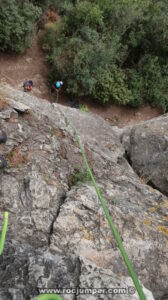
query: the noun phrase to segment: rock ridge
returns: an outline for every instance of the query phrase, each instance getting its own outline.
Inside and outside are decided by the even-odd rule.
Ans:
[[[91,182],[84,181],[82,177],[73,185],[69,185],[69,178],[74,175],[75,170],[84,170],[85,167],[71,127],[66,125],[66,113],[77,130],[95,177],[111,216],[119,232],[127,252],[146,294],[148,299],[163,300],[167,293],[168,257],[167,247],[168,223],[166,185],[166,181],[167,143],[164,132],[167,128],[168,120],[167,115],[134,127],[121,129],[113,127],[100,117],[74,109],[64,107],[58,104],[53,104],[13,89],[9,85],[0,84],[0,93],[10,105],[0,112],[0,127],[7,132],[8,138],[7,143],[0,146],[1,154],[5,156],[8,161],[8,168],[0,174],[0,211],[9,210],[9,224],[6,243],[3,254],[0,258],[0,299],[34,300],[39,288],[78,287],[109,288],[120,287],[127,288],[133,285],[116,243],[113,237],[96,193]],[[105,299],[138,300],[138,294],[112,295],[68,295],[62,295],[62,300]],[[163,193],[147,185],[143,176],[149,176],[154,164],[158,167],[158,173],[164,179],[159,181],[156,177],[152,175],[152,181]],[[130,155],[132,167],[128,162],[125,156],[125,150]],[[165,159],[163,163],[157,166],[161,161],[161,155]],[[160,146],[156,147],[158,140]],[[148,160],[152,154],[153,158]]]

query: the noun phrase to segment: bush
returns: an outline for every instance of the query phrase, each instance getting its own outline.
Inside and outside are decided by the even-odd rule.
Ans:
[[[93,90],[92,94],[94,99],[98,100],[100,103],[105,104],[111,99],[116,103],[119,105],[123,105],[127,104],[131,102],[131,93],[127,86],[125,81],[126,79],[124,74],[116,65],[112,65],[110,69],[106,68],[98,70],[96,77],[96,83]]]
[[[84,112],[89,112],[89,110],[87,106],[83,104],[80,104],[79,107],[80,110]]]
[[[167,42],[168,30],[168,7],[165,0],[156,1],[150,0],[106,0],[79,1],[65,0],[58,3],[58,7],[63,14],[60,24],[54,24],[52,29],[46,28],[46,33],[44,43],[44,47],[48,52],[47,58],[51,65],[50,81],[60,77],[65,82],[66,90],[69,94],[80,96],[89,96],[103,104],[105,104],[111,101],[121,105],[126,105],[139,106],[148,103],[161,106],[164,112],[168,110],[168,99],[167,95],[168,85],[168,46]]]
[[[39,7],[35,6],[27,1],[21,2],[23,1],[9,0],[7,1],[2,1],[0,8],[0,51],[5,51],[24,52],[25,48],[31,45],[31,41],[34,30],[34,26],[36,21],[41,14],[41,10]]]
[[[54,23],[50,22],[45,25],[45,34],[43,42],[43,49],[46,51],[52,51],[52,50],[55,46],[56,41],[56,37],[58,33],[59,28],[59,24],[58,23]]]
[[[76,185],[80,182],[81,183],[86,183],[90,181],[91,181],[90,175],[89,174],[87,170],[85,169],[79,168],[74,170],[74,174],[71,175],[69,179],[68,185],[72,187],[72,186]]]

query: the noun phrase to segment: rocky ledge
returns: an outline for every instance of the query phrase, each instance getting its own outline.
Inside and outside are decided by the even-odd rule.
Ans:
[[[3,254],[0,258],[0,300],[34,300],[40,288],[126,288],[134,286],[110,229],[92,183],[88,181],[83,161],[71,128],[66,121],[66,114],[77,129],[93,172],[112,218],[120,234],[124,245],[148,299],[164,300],[168,299],[168,209],[167,189],[168,171],[168,140],[167,136],[168,124],[168,114],[134,127],[121,129],[111,126],[101,118],[92,114],[50,103],[45,100],[39,99],[13,89],[9,85],[0,84],[0,100],[5,104],[0,113],[0,127],[7,132],[8,139],[6,144],[0,145],[0,153],[8,160],[8,167],[0,175],[0,211],[9,211],[9,223],[6,242]],[[131,294],[77,295],[67,294],[62,296],[62,300],[107,299],[135,300],[139,298],[137,294]],[[3,217],[1,212],[0,222],[2,228]]]

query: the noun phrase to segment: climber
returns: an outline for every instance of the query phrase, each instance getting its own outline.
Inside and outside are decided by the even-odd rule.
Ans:
[[[63,82],[61,81],[55,81],[52,86],[52,91],[60,92],[62,85],[63,87]]]
[[[6,133],[5,132],[0,130],[0,144],[3,143],[5,143],[7,139]],[[2,169],[6,167],[7,166],[7,162],[6,161],[3,157],[3,156],[0,155],[0,169]]]
[[[33,81],[31,80],[24,82],[23,87],[24,87],[24,91],[27,92],[32,90],[33,85]]]
[[[61,81],[55,81],[52,86],[51,91],[51,93],[55,91],[57,92],[57,95],[56,102],[58,102],[59,94],[60,90],[61,92],[61,87],[63,86],[63,82]]]

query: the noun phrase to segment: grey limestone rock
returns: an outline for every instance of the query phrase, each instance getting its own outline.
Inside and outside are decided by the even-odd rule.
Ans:
[[[119,130],[112,127],[101,118],[89,113],[85,113],[40,99],[15,90],[9,86],[0,84],[0,90],[6,98],[29,107],[31,111],[19,114],[14,123],[9,119],[0,118],[0,127],[7,132],[8,138],[7,143],[0,146],[0,151],[8,161],[8,167],[0,175],[0,211],[9,211],[9,223],[6,242],[3,254],[0,258],[0,300],[34,300],[40,289],[73,288],[114,288],[118,286],[127,288],[133,284],[103,211],[92,183],[79,181],[73,184],[70,179],[77,170],[85,167],[71,127],[67,122],[66,115],[68,114],[72,124],[77,128],[79,135],[100,190],[139,279],[149,300],[162,300],[166,296],[168,288],[167,279],[168,273],[167,214],[168,200],[166,196],[159,191],[145,184],[130,165],[125,156],[125,148],[130,153],[131,161],[139,152],[139,158],[133,167],[142,167],[138,142],[144,146],[143,152],[153,154],[146,136],[152,136],[151,143],[159,153],[159,149],[163,149],[162,158],[166,153],[166,141],[162,134],[157,147],[154,142],[158,125],[160,136],[162,131],[162,118],[158,120],[153,120],[153,125],[143,129],[143,136],[141,131],[143,124],[135,129],[130,128],[126,138],[126,130]],[[62,295],[62,300],[105,299],[135,300],[139,298],[136,293],[132,294],[113,295],[93,294],[82,295],[66,294]],[[159,159],[153,157],[152,163],[156,165],[162,163],[160,153]],[[167,117],[163,117],[163,127],[166,128]],[[0,221],[0,231],[3,223],[3,217],[1,212]],[[165,186],[166,181],[159,181]]]
[[[142,177],[144,178],[146,182],[152,185],[168,196],[168,115],[164,115],[163,117],[159,117],[146,122],[140,125],[134,127],[129,130],[127,130],[123,136],[123,143],[126,149],[131,161],[133,169]]]

